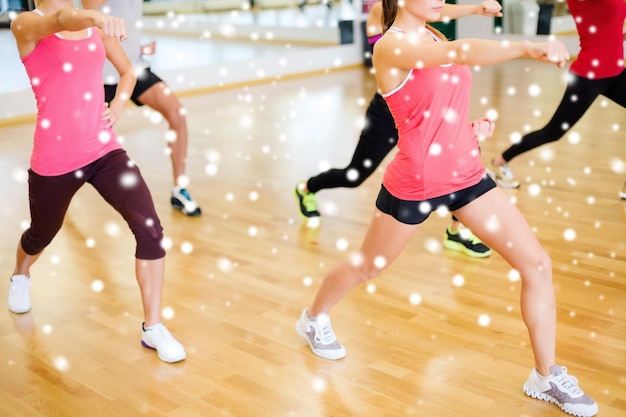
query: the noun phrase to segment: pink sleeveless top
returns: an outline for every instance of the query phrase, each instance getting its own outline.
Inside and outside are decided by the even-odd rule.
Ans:
[[[89,28],[87,38],[79,40],[69,40],[53,35],[40,40],[35,49],[22,60],[30,80],[37,104],[38,113],[30,164],[31,169],[39,175],[48,176],[62,175],[85,166],[112,151],[121,147],[113,131],[106,128],[102,116],[104,109],[104,94],[102,76],[102,69],[106,55],[101,37],[96,30]]]
[[[404,200],[420,201],[446,195],[477,184],[485,174],[480,155],[479,146],[469,120],[469,105],[472,79],[470,70],[467,66],[451,65],[443,65],[419,69],[412,69],[402,83],[392,91],[383,94],[395,121],[399,134],[398,151],[386,169],[383,179],[383,185],[394,197]]]

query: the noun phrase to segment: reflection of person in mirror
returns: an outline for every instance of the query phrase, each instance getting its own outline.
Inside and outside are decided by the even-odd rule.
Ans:
[[[430,214],[442,207],[449,209],[481,239],[500,254],[520,274],[522,282],[520,298],[521,314],[528,331],[534,358],[534,365],[524,386],[526,395],[557,404],[568,413],[579,416],[594,416],[598,410],[597,404],[579,388],[577,379],[567,374],[566,368],[556,364],[556,310],[551,261],[520,211],[486,173],[481,160],[476,133],[468,119],[472,81],[471,66],[496,64],[525,56],[563,68],[569,58],[568,50],[562,42],[501,41],[476,39],[447,41],[443,35],[426,23],[440,17],[443,0],[383,0],[383,35],[376,43],[373,56],[374,71],[378,88],[389,107],[399,131],[398,151],[386,168],[373,215],[359,250],[326,274],[311,304],[303,309],[296,323],[296,330],[308,343],[313,353],[326,359],[337,360],[346,356],[346,348],[335,338],[328,312],[355,288],[375,278],[395,261]]]
[[[308,179],[299,182],[294,191],[294,196],[298,205],[301,217],[305,220],[320,218],[320,213],[317,207],[316,193],[324,189],[344,187],[354,188],[359,186],[374,173],[383,160],[396,146],[398,139],[398,133],[392,116],[382,96],[377,92],[368,106],[365,117],[366,122],[349,165],[341,169],[333,168]],[[444,247],[477,258],[488,257],[492,251],[453,216],[451,221],[445,232],[443,242]],[[491,17],[501,16],[501,5],[495,0],[487,0],[475,5],[465,5],[445,4],[438,21],[444,21],[472,15],[481,15]],[[372,47],[382,35],[383,29],[381,25],[382,13],[382,2],[376,2],[371,6],[366,23],[366,31],[368,42]]]
[[[83,7],[90,9],[97,9],[106,14],[122,18],[127,23],[128,33],[128,40],[122,44],[137,74],[137,84],[131,95],[131,100],[138,106],[147,105],[161,114],[167,121],[170,129],[167,136],[167,143],[169,147],[173,172],[173,187],[170,198],[171,207],[188,216],[201,216],[201,210],[197,203],[192,198],[187,188],[189,181],[186,171],[186,164],[188,141],[188,132],[185,109],[167,84],[151,71],[149,64],[142,56],[154,55],[156,46],[155,41],[146,45],[141,45],[141,20],[143,16],[143,0],[82,0]],[[116,92],[118,76],[111,64],[107,62],[104,68],[105,98],[107,102],[113,98]]]
[[[16,251],[16,264],[9,284],[8,305],[10,311],[19,315],[31,311],[30,289],[31,285],[30,269],[59,231],[73,196],[86,183],[90,183],[107,202],[125,219],[134,235],[136,243],[135,256],[136,278],[140,288],[144,314],[142,329],[142,344],[156,350],[159,358],[167,363],[185,360],[185,349],[169,332],[160,320],[161,301],[164,279],[165,252],[162,246],[163,231],[149,190],[138,168],[121,147],[112,128],[119,118],[130,96],[136,80],[133,68],[118,40],[126,38],[126,27],[122,19],[106,15],[94,10],[75,9],[71,0],[40,0],[34,11],[20,13],[11,25],[18,51],[32,85],[38,109],[28,180],[31,225],[22,235]],[[102,85],[102,67],[107,57],[119,74],[118,92],[106,106]]]
[[[626,16],[626,3],[622,0],[567,0],[569,10],[575,21],[580,43],[580,51],[577,58],[570,66],[567,85],[561,101],[548,123],[542,128],[524,135],[520,140],[492,159],[489,168],[489,173],[502,188],[518,188],[521,184],[515,177],[508,163],[517,156],[548,143],[558,141],[580,120],[598,96],[602,95],[623,107],[626,107],[626,71],[624,67],[624,24]],[[626,199],[626,181],[619,195],[622,199]]]

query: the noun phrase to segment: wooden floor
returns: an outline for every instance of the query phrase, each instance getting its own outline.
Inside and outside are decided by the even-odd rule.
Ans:
[[[376,87],[366,69],[356,69],[184,98],[191,133],[189,163],[190,189],[205,211],[201,218],[186,218],[168,207],[172,173],[165,153],[164,122],[151,117],[149,109],[130,107],[116,128],[149,183],[169,241],[163,321],[187,348],[188,360],[168,366],[140,345],[141,305],[133,271],[134,242],[122,219],[88,186],[78,191],[62,230],[33,269],[33,310],[25,315],[0,314],[0,416],[109,417],[113,416],[190,417],[209,416],[264,417],[431,416],[442,417],[543,417],[564,415],[556,406],[526,397],[521,388],[532,366],[532,356],[518,301],[520,286],[499,254],[478,261],[440,248],[448,216],[432,215],[399,259],[375,281],[357,289],[332,311],[334,328],[349,355],[336,363],[315,357],[294,329],[295,320],[313,297],[325,272],[358,247],[373,209],[382,169],[357,189],[324,190],[318,196],[324,220],[318,229],[301,224],[291,192],[295,184],[329,166],[346,165],[355,146],[366,106]],[[625,109],[599,99],[567,138],[519,157],[510,165],[524,181],[520,190],[507,191],[527,217],[553,260],[558,309],[558,361],[579,379],[582,387],[599,402],[600,417],[626,417],[626,203],[616,196],[626,178]],[[564,88],[563,72],[543,64],[522,60],[474,71],[473,116],[477,118],[494,109],[498,114],[496,134],[481,145],[484,161],[509,145],[511,136],[542,126],[558,103]],[[15,245],[29,220],[26,177],[33,125],[19,125],[0,129],[0,214],[0,275],[8,278],[13,268]],[[7,285],[0,285],[0,298],[6,300]]]

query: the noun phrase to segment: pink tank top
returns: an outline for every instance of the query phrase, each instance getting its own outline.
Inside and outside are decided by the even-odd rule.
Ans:
[[[619,75],[624,69],[623,27],[626,16],[626,3],[622,0],[567,0],[568,6],[571,14],[576,24],[581,48],[578,57],[571,66],[570,70],[577,75],[585,78],[594,79],[606,78]]]
[[[394,196],[403,200],[420,201],[446,195],[477,184],[486,173],[481,160],[479,146],[469,120],[469,107],[472,79],[470,70],[467,66],[446,65],[411,70],[401,85],[389,92],[383,95],[394,118],[399,134],[398,151],[386,169],[383,179],[383,185]]]
[[[30,54],[22,59],[36,99],[38,111],[30,164],[31,169],[39,175],[48,176],[62,175],[85,166],[112,151],[121,147],[113,131],[106,128],[102,116],[104,109],[104,94],[102,76],[102,69],[106,55],[101,37],[95,29],[89,29],[87,38],[79,40],[66,40],[55,34],[41,40]]]

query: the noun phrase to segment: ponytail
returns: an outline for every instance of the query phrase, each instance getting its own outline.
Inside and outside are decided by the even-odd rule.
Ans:
[[[381,23],[383,31],[383,34],[391,27],[396,17],[398,8],[397,0],[382,0],[382,18]]]

